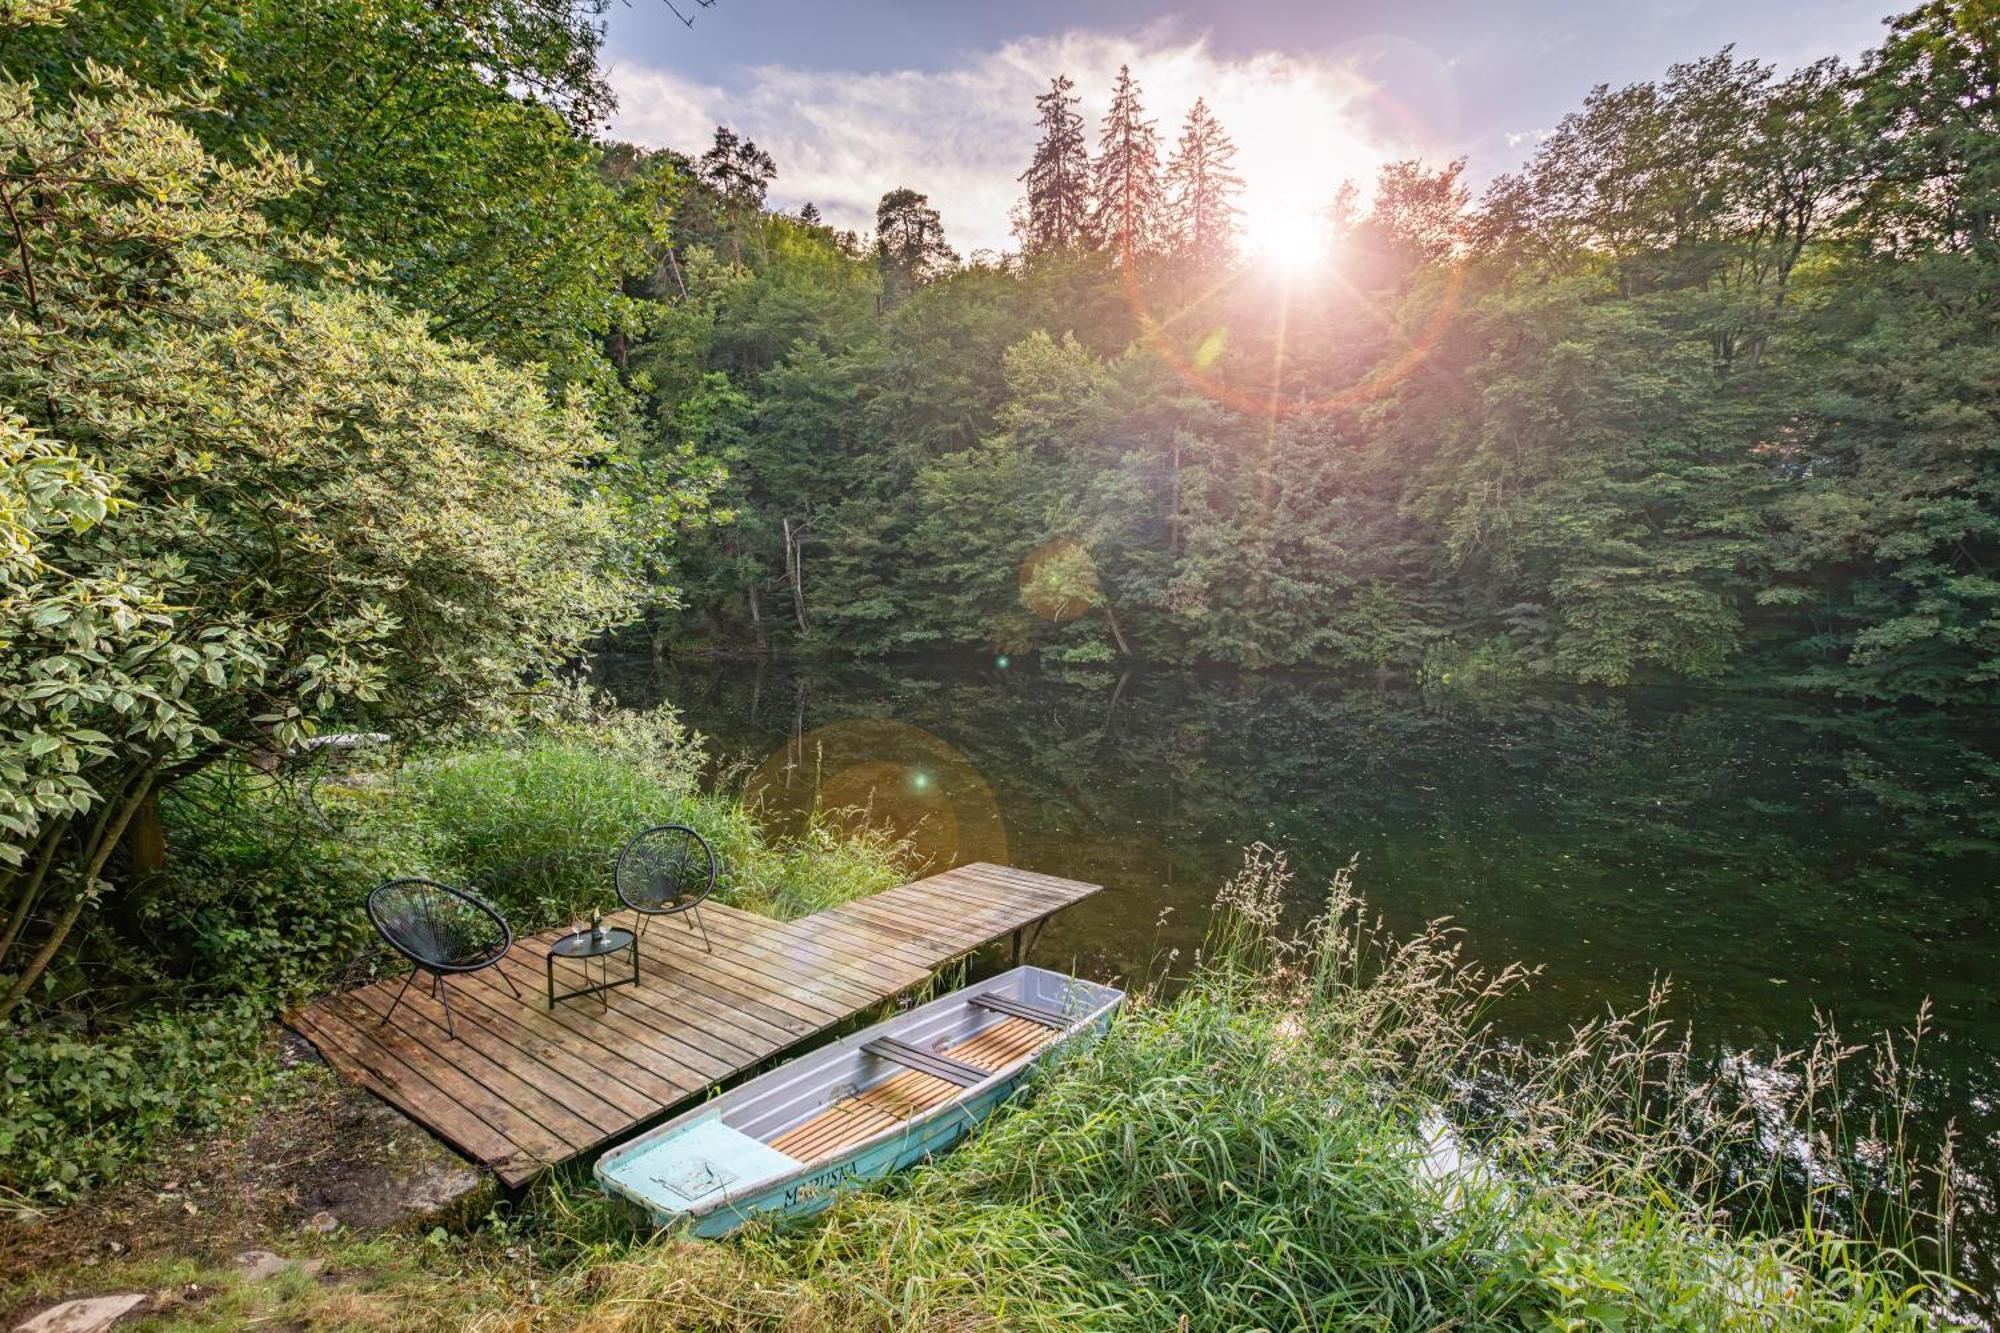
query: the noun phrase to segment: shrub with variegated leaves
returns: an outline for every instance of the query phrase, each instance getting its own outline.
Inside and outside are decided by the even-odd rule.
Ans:
[[[645,558],[583,474],[610,447],[581,403],[553,401],[535,369],[505,365],[429,333],[422,315],[397,308],[331,246],[276,235],[260,210],[302,180],[299,165],[272,154],[231,165],[210,156],[180,120],[190,106],[93,67],[81,93],[56,105],[31,86],[0,75],[0,570],[0,1019],[21,1004],[93,905],[114,891],[115,847],[158,790],[226,754],[271,755],[325,722],[409,735],[533,701],[561,664],[635,608]]]

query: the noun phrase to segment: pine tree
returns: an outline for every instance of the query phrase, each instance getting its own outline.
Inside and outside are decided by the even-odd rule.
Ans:
[[[1100,135],[1100,154],[1094,166],[1095,229],[1121,265],[1128,265],[1157,246],[1159,241],[1161,194],[1158,135],[1154,122],[1143,117],[1139,88],[1128,67],[1121,65],[1113,99]]]
[[[821,224],[822,216],[815,203],[808,200],[801,208],[799,214],[800,220],[808,225],[816,226]]]
[[[1244,182],[1231,170],[1236,147],[1200,97],[1190,110],[1177,146],[1167,166],[1166,178],[1170,193],[1169,215],[1174,255],[1199,271],[1225,266],[1233,260],[1240,223],[1236,200]]]
[[[904,187],[886,193],[879,202],[876,229],[877,266],[883,277],[885,293],[892,297],[902,295],[913,287],[951,270],[958,262],[958,256],[946,243],[939,212],[929,204],[927,196]]]
[[[752,141],[741,137],[727,127],[717,126],[713,147],[699,159],[698,168],[703,181],[731,207],[754,211],[763,207],[768,186],[777,174],[774,160]]]
[[[1065,75],[1052,79],[1050,90],[1036,98],[1042,135],[1030,166],[1019,178],[1028,187],[1023,207],[1017,210],[1015,228],[1025,254],[1032,255],[1078,249],[1090,241],[1089,211],[1090,171],[1080,115],[1074,109],[1080,99],[1073,94],[1074,82]]]

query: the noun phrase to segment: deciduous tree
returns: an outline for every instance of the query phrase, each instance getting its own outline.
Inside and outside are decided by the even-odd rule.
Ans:
[[[0,601],[20,610],[0,644],[0,771],[8,774],[0,889],[7,917],[0,1016],[23,1002],[82,916],[109,891],[104,872],[120,832],[155,791],[223,755],[281,750],[327,719],[386,730],[439,729],[489,710],[520,708],[596,634],[633,613],[652,539],[703,504],[703,490],[657,470],[647,480],[650,513],[621,512],[587,481],[583,465],[617,458],[581,401],[552,402],[538,376],[429,334],[424,316],[395,308],[334,246],[284,240],[267,216],[304,173],[292,160],[266,152],[241,165],[218,160],[180,123],[188,108],[99,67],[64,101],[1,79],[0,410],[4,409],[8,550]]]

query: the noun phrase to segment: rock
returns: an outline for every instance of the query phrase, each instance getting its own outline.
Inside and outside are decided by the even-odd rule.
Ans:
[[[236,1262],[249,1280],[264,1280],[295,1269],[315,1277],[325,1268],[325,1262],[319,1259],[303,1260],[288,1259],[269,1250],[249,1250],[236,1255]]]
[[[365,1091],[349,1089],[334,1113],[341,1139],[369,1149],[326,1163],[303,1204],[318,1211],[306,1227],[313,1230],[330,1230],[320,1220],[329,1214],[336,1224],[362,1230],[397,1228],[416,1230],[463,1225],[480,1217],[490,1206],[496,1190],[494,1177],[457,1155],[400,1112]]]
[[[123,1316],[144,1304],[147,1298],[142,1294],[122,1294],[78,1299],[65,1302],[43,1312],[16,1326],[16,1333],[102,1333]]]
[[[301,1224],[301,1230],[322,1234],[330,1234],[339,1229],[341,1223],[339,1218],[329,1211],[321,1210]]]
[[[280,1032],[279,1055],[281,1064],[287,1069],[302,1065],[316,1065],[324,1063],[323,1059],[309,1041],[289,1029],[285,1029]]]

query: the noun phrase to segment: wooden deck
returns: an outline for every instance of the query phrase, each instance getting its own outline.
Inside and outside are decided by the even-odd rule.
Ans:
[[[675,1106],[929,979],[940,965],[991,942],[1032,929],[1054,913],[1098,891],[1100,886],[976,862],[788,923],[711,903],[701,909],[714,952],[680,919],[653,920],[641,941],[640,985],[610,990],[603,1008],[595,996],[546,1007],[543,969],[547,945],[562,931],[520,939],[501,966],[525,998],[517,998],[493,969],[448,982],[458,1039],[447,1040],[440,1006],[416,983],[385,1025],[401,976],[317,1000],[287,1018],[335,1069],[384,1098],[514,1186],[544,1169],[628,1136]],[[629,927],[628,913],[606,919]]]

